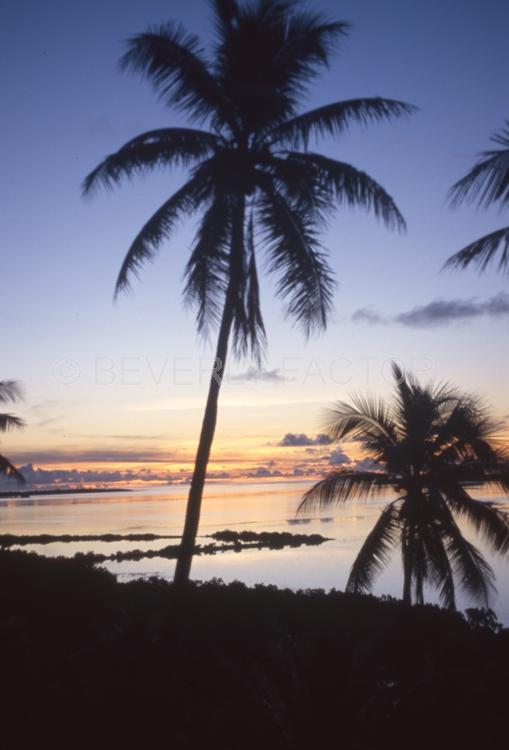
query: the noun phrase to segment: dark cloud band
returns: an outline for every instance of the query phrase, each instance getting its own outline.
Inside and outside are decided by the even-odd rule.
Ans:
[[[502,292],[485,301],[478,301],[474,299],[462,300],[455,299],[449,300],[436,300],[422,306],[418,306],[408,311],[403,312],[391,317],[384,316],[375,311],[368,308],[362,308],[354,312],[351,318],[352,322],[369,325],[375,325],[395,323],[406,327],[425,328],[444,326],[452,323],[484,317],[499,318],[509,317],[509,293]]]

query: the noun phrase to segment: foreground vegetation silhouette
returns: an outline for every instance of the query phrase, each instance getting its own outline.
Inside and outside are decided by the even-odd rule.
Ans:
[[[0,404],[12,403],[21,400],[21,390],[19,384],[13,380],[0,381]],[[0,474],[8,478],[14,479],[21,483],[24,483],[24,477],[6,457],[0,454]],[[24,424],[23,420],[11,413],[0,413],[0,432],[4,433],[12,429],[22,428]]]
[[[347,592],[370,592],[375,577],[387,563],[395,547],[400,546],[404,574],[403,601],[423,603],[425,585],[437,588],[442,605],[455,610],[455,578],[470,595],[487,603],[494,586],[494,574],[481,552],[464,537],[455,519],[466,520],[496,553],[506,555],[509,551],[509,515],[498,509],[495,504],[474,499],[469,492],[470,485],[491,487],[509,493],[509,467],[507,453],[495,441],[501,425],[494,422],[478,399],[461,393],[448,385],[424,386],[394,365],[395,396],[390,406],[377,398],[356,396],[351,403],[339,402],[329,412],[326,426],[327,434],[336,441],[348,438],[358,440],[373,465],[373,470],[365,471],[336,470],[313,486],[305,495],[299,510],[317,506],[328,509],[332,504],[393,494],[397,498],[388,503],[360,550],[350,572]]]
[[[326,327],[333,300],[334,278],[318,237],[333,209],[342,204],[367,208],[391,228],[404,228],[404,221],[392,198],[375,180],[353,166],[309,150],[309,142],[320,136],[338,137],[351,125],[382,121],[409,114],[413,108],[402,102],[375,97],[336,102],[302,113],[299,106],[320,69],[326,67],[339,41],[348,33],[348,23],[331,22],[286,0],[258,0],[247,5],[231,0],[213,0],[215,36],[212,55],[206,55],[198,38],[171,22],[130,38],[122,63],[123,68],[143,74],[150,81],[164,103],[181,111],[199,128],[165,128],[147,132],[126,143],[120,150],[106,158],[84,181],[84,194],[99,185],[112,186],[127,177],[161,167],[188,167],[190,179],[159,208],[136,236],[122,265],[116,285],[116,294],[129,288],[131,279],[148,261],[152,261],[163,242],[170,238],[180,218],[199,212],[201,221],[186,269],[185,300],[196,306],[198,331],[206,336],[212,328],[218,328],[217,348],[195,462],[175,580],[184,583],[189,577],[208,462],[216,424],[218,396],[231,340],[236,355],[252,354],[259,362],[265,346],[265,328],[260,307],[257,250],[264,246],[268,271],[277,276],[276,293],[285,302],[287,315],[303,327],[306,334]]]
[[[178,587],[156,580],[119,584],[106,570],[95,570],[75,560],[43,559],[20,551],[0,552],[0,632],[2,640],[2,749],[16,750],[113,748],[155,750],[165,746],[192,750],[221,747],[225,750],[283,750],[386,748],[397,750],[505,747],[507,736],[507,686],[509,679],[509,631],[501,631],[491,612],[470,612],[471,626],[459,615],[432,606],[409,607],[400,602],[337,592],[293,592],[262,586],[250,589],[239,583],[226,586],[215,583]]]
[[[466,200],[477,202],[479,206],[487,207],[493,204],[498,204],[503,208],[509,207],[509,120],[507,120],[504,129],[492,136],[492,140],[499,148],[482,152],[476,165],[460,180],[452,187],[451,196],[454,207]],[[509,270],[509,226],[495,231],[473,242],[449,258],[445,267],[464,269],[474,264],[481,272],[498,259],[498,270],[505,273]]]

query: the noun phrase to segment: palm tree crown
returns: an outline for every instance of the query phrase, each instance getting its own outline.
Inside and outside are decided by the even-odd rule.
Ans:
[[[452,206],[458,205],[466,199],[485,207],[498,203],[502,209],[509,207],[509,120],[507,120],[504,128],[493,136],[491,140],[500,147],[480,153],[480,160],[466,175],[454,185],[451,191]],[[449,267],[463,269],[474,263],[481,272],[498,257],[498,270],[506,273],[509,269],[509,226],[488,234],[470,244],[449,258],[445,265]]]
[[[352,567],[347,586],[349,592],[368,592],[397,544],[401,547],[404,576],[403,599],[423,603],[424,584],[437,588],[442,604],[455,609],[455,577],[471,596],[487,601],[494,584],[493,572],[481,553],[463,535],[456,521],[463,519],[470,523],[492,549],[501,554],[509,553],[509,517],[492,503],[474,499],[467,488],[473,485],[490,485],[509,492],[509,468],[506,455],[494,437],[499,428],[476,397],[465,395],[448,386],[423,386],[394,366],[395,397],[391,406],[375,398],[357,396],[351,404],[339,401],[330,412],[327,421],[327,432],[335,441],[347,438],[358,440],[374,464],[373,471],[335,471],[313,486],[305,495],[299,510],[388,494],[397,496],[388,503],[364,543]]]
[[[216,420],[218,391],[231,338],[237,355],[253,354],[259,360],[265,345],[265,327],[260,306],[257,248],[264,247],[267,270],[277,276],[276,292],[285,304],[287,314],[309,334],[315,329],[325,329],[332,306],[335,281],[319,237],[333,209],[340,204],[365,207],[391,227],[404,228],[404,221],[394,201],[376,181],[353,166],[309,150],[309,142],[320,135],[340,136],[350,124],[382,121],[410,113],[413,108],[402,102],[376,97],[337,102],[302,113],[299,106],[307,87],[328,62],[340,39],[348,33],[348,23],[330,22],[288,0],[260,0],[242,5],[235,0],[214,0],[215,39],[211,56],[206,54],[197,38],[172,22],[131,37],[121,67],[147,76],[163,102],[184,112],[195,127],[152,130],[134,138],[102,162],[84,181],[85,194],[98,185],[111,186],[126,177],[160,167],[185,166],[189,171],[189,180],[164,202],[136,236],[123,262],[116,285],[116,294],[129,288],[132,277],[155,256],[163,241],[170,238],[179,220],[198,212],[201,218],[185,272],[185,300],[196,306],[198,331],[205,336],[213,326],[219,327],[216,361],[205,412],[186,519],[194,506],[190,527],[187,520],[183,538],[189,550],[194,543],[202,491]]]
[[[21,390],[19,384],[13,380],[0,381],[0,403],[4,403],[15,402],[21,398]],[[24,422],[20,418],[11,413],[0,413],[0,432],[6,432],[11,429],[24,427]],[[6,457],[0,454],[0,475],[15,479],[24,483],[24,478]]]
[[[342,203],[367,207],[390,226],[402,228],[405,224],[393,200],[377,182],[352,166],[307,150],[312,136],[341,134],[352,122],[367,123],[408,114],[412,108],[402,102],[373,98],[337,102],[302,114],[298,110],[305,85],[311,82],[321,66],[327,65],[338,40],[348,32],[346,22],[327,22],[315,14],[296,11],[292,3],[262,1],[241,8],[234,0],[216,0],[215,5],[216,41],[213,58],[206,58],[198,39],[172,22],[133,37],[122,60],[123,68],[140,72],[149,78],[163,101],[184,111],[194,123],[209,125],[209,129],[169,128],[146,132],[125,144],[120,150],[106,158],[84,181],[85,194],[98,184],[111,185],[125,177],[157,167],[187,166],[190,170],[190,180],[164,203],[139,232],[124,260],[116,285],[116,293],[129,288],[131,276],[153,257],[163,241],[170,237],[180,217],[201,210],[203,215],[186,271],[186,298],[197,305],[198,329],[203,332],[220,318],[221,303],[233,277],[234,332],[236,348],[243,353],[249,345],[256,350],[265,335],[259,304],[255,239],[266,247],[269,270],[279,275],[278,293],[286,303],[288,313],[309,331],[315,327],[325,327],[331,307],[334,284],[331,271],[317,236],[332,208]],[[234,258],[230,251],[235,209],[242,195],[246,200],[243,231]]]

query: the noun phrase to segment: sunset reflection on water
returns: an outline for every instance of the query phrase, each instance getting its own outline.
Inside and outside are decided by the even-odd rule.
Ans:
[[[199,543],[207,542],[206,535],[222,529],[318,533],[330,540],[317,547],[286,548],[279,550],[247,550],[195,557],[192,575],[197,580],[220,578],[227,582],[239,579],[249,585],[263,583],[296,589],[303,588],[344,589],[352,561],[383,507],[384,501],[373,501],[340,506],[321,513],[296,514],[300,499],[309,482],[210,484],[204,497]],[[134,490],[130,492],[48,496],[0,501],[0,533],[25,534],[63,534],[148,533],[179,535],[183,524],[187,487],[180,485]],[[143,550],[163,548],[173,540],[155,540],[148,542],[57,542],[46,545],[32,545],[23,548],[50,556],[68,555],[91,551],[107,554],[134,548]],[[175,561],[157,557],[135,561],[109,562],[104,565],[123,581],[142,576],[157,576],[172,579]],[[499,595],[492,604],[500,619],[509,625],[509,592],[507,563],[484,551],[496,571]],[[373,593],[400,596],[402,581],[398,552],[377,582]],[[462,607],[474,604],[460,595],[457,603]],[[427,593],[426,601],[436,601],[431,591]]]

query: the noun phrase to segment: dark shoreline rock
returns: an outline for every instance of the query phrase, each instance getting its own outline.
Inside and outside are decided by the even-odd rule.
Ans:
[[[0,491],[0,499],[8,499],[25,498],[50,496],[92,494],[115,493],[122,493],[131,492],[132,490],[128,488],[112,488],[83,487],[71,489],[56,488],[41,490],[25,490],[21,489],[9,491]]]
[[[35,544],[45,545],[53,543],[96,542],[143,541],[152,541],[160,539],[178,539],[181,537],[174,535],[161,535],[150,533],[139,533],[121,534],[107,533],[102,535],[82,534],[64,534],[60,535],[44,534],[25,534],[21,535],[9,534],[0,535],[0,547],[23,546]]]
[[[194,555],[211,555],[229,551],[240,552],[246,549],[281,549],[286,546],[297,547],[304,545],[319,545],[330,540],[318,534],[294,534],[287,532],[260,532],[223,530],[207,536],[223,543],[198,544],[195,548]],[[45,545],[55,543],[89,542],[152,541],[162,539],[180,539],[179,536],[148,534],[52,535],[47,534],[35,535],[0,535],[0,548],[38,544]],[[111,561],[119,562],[126,561],[136,561],[146,558],[178,559],[179,544],[172,544],[157,550],[145,550],[135,549],[108,554],[92,552],[76,553],[73,557],[91,565]]]

